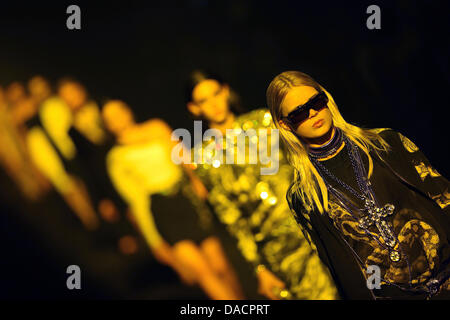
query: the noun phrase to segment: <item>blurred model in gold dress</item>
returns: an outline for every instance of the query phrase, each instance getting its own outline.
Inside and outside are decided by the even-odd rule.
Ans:
[[[203,156],[200,162],[196,164],[196,172],[205,184],[209,192],[208,201],[221,222],[226,225],[227,229],[238,241],[238,246],[242,253],[253,266],[258,277],[260,293],[272,299],[336,299],[336,290],[328,273],[321,263],[316,253],[310,247],[292,216],[285,198],[293,173],[282,152],[275,156],[278,164],[278,170],[276,174],[261,175],[262,163],[228,164],[210,160],[219,152],[226,152],[228,148],[234,148],[234,153],[238,152],[235,145],[228,140],[216,141],[203,141],[202,148]],[[261,109],[237,116],[230,107],[230,99],[233,95],[228,86],[217,76],[197,71],[192,73],[186,92],[187,109],[196,117],[203,119],[207,127],[219,130],[225,136],[227,129],[231,129],[238,134],[250,129],[262,129],[268,133],[268,142],[275,145],[277,139],[270,139],[272,122],[269,110]],[[257,134],[245,141],[245,153],[251,143],[257,143],[259,138]],[[269,150],[278,150],[270,145]],[[267,154],[267,149],[258,151]],[[198,152],[198,148],[193,149]]]

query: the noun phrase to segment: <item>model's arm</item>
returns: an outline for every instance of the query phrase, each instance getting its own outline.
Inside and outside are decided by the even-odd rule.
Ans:
[[[74,118],[74,126],[89,140],[94,144],[99,145],[103,143],[106,137],[105,132],[101,124],[101,120],[100,111],[98,105],[93,101],[89,101],[79,110]]]
[[[120,158],[114,149],[107,155],[107,167],[109,175],[114,186],[123,199],[127,202],[135,218],[136,222],[148,245],[152,248],[156,248],[162,244],[163,240],[156,227],[150,208],[150,196],[141,185],[141,184],[137,177],[131,174],[126,162]]]
[[[76,148],[69,135],[69,131],[73,120],[71,112],[68,106],[63,101],[58,98],[53,97],[45,101],[42,106],[39,115],[43,126],[52,140],[63,156],[67,159],[72,159],[76,154]]]
[[[339,244],[333,236],[325,231],[322,236],[320,229],[316,227],[317,221],[321,219],[318,217],[321,213],[317,211],[308,212],[302,204],[298,197],[293,194],[292,188],[289,188],[286,197],[288,203],[292,214],[297,222],[305,237],[310,244],[313,250],[316,251],[321,261],[328,269],[341,298],[345,299],[351,296],[355,299],[368,299],[369,290],[358,291],[352,294],[348,284],[353,282],[358,283],[359,279],[362,275],[358,265],[355,267],[354,263],[351,259],[347,260],[342,256],[340,258],[341,249]]]
[[[413,168],[417,179],[429,196],[434,199],[439,206],[450,215],[450,182],[435,169],[421,150],[411,140],[400,133],[398,131],[395,136],[394,146],[396,145],[399,150],[398,154],[401,155],[403,161],[410,164]],[[394,153],[397,150],[393,150]]]
[[[317,250],[314,242],[318,237],[310,222],[310,215],[297,199],[294,193],[292,185],[288,190],[286,195],[286,199],[292,214],[297,223],[305,238],[311,246],[313,250]]]

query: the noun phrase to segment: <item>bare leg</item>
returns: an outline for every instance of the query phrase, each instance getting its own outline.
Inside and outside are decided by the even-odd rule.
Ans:
[[[203,253],[198,246],[191,241],[187,240],[183,240],[175,244],[174,247],[175,254],[178,260],[184,265],[192,270],[196,276],[199,285],[211,299],[218,300],[235,300],[238,298],[230,286],[217,276],[216,272],[212,269]]]
[[[81,181],[74,179],[73,183],[70,189],[62,195],[65,200],[79,218],[85,227],[89,230],[94,230],[98,227],[99,223],[98,218],[89,198],[86,193],[84,185]]]
[[[210,237],[201,242],[201,249],[206,258],[208,262],[216,273],[227,283],[232,287],[236,295],[240,299],[245,299],[242,289],[239,283],[238,279],[223,250],[223,248],[218,238],[214,237]]]

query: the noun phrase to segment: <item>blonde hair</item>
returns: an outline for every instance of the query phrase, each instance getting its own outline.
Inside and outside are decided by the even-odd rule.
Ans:
[[[368,177],[372,176],[373,164],[369,151],[374,150],[379,156],[379,151],[388,151],[389,146],[383,138],[374,130],[361,128],[346,122],[340,113],[338,108],[331,94],[307,74],[297,71],[287,71],[280,74],[274,78],[268,87],[266,94],[267,101],[275,127],[279,130],[281,138],[287,149],[287,155],[289,163],[295,168],[295,179],[291,192],[297,194],[302,201],[304,206],[307,211],[311,211],[314,205],[322,213],[328,209],[328,192],[325,183],[316,169],[309,159],[307,151],[307,147],[304,142],[300,140],[296,134],[280,126],[279,121],[282,117],[281,105],[285,97],[291,88],[301,86],[309,86],[315,88],[316,90],[325,92],[329,99],[328,106],[332,116],[334,126],[342,130],[345,135],[361,148],[368,158],[369,164]],[[321,203],[319,195],[323,196]]]

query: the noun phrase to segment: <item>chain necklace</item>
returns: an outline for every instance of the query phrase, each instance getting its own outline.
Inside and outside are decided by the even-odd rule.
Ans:
[[[329,142],[328,142],[324,145],[320,147],[309,147],[308,152],[309,156],[312,158],[317,159],[327,157],[335,153],[339,148],[342,144],[343,139],[342,138],[342,132],[339,128],[335,127],[335,131],[333,136]]]
[[[341,141],[335,142],[339,147],[345,142],[348,154],[356,179],[356,181],[361,192],[360,194],[350,186],[335,176],[323,165],[317,159],[319,154],[317,149],[313,157],[309,157],[323,179],[325,174],[336,182],[364,203],[364,208],[358,210],[363,212],[363,216],[359,218],[354,217],[358,222],[360,228],[373,237],[372,233],[368,229],[374,225],[380,234],[389,251],[389,257],[392,261],[396,262],[400,261],[401,257],[400,250],[395,250],[398,240],[391,225],[386,219],[394,213],[395,206],[388,203],[381,207],[379,206],[370,182],[367,178],[364,168],[357,146],[342,133]],[[331,186],[325,179],[324,180],[327,186]],[[341,132],[339,128],[336,128],[337,132]],[[384,247],[380,242],[376,239],[378,243]]]

